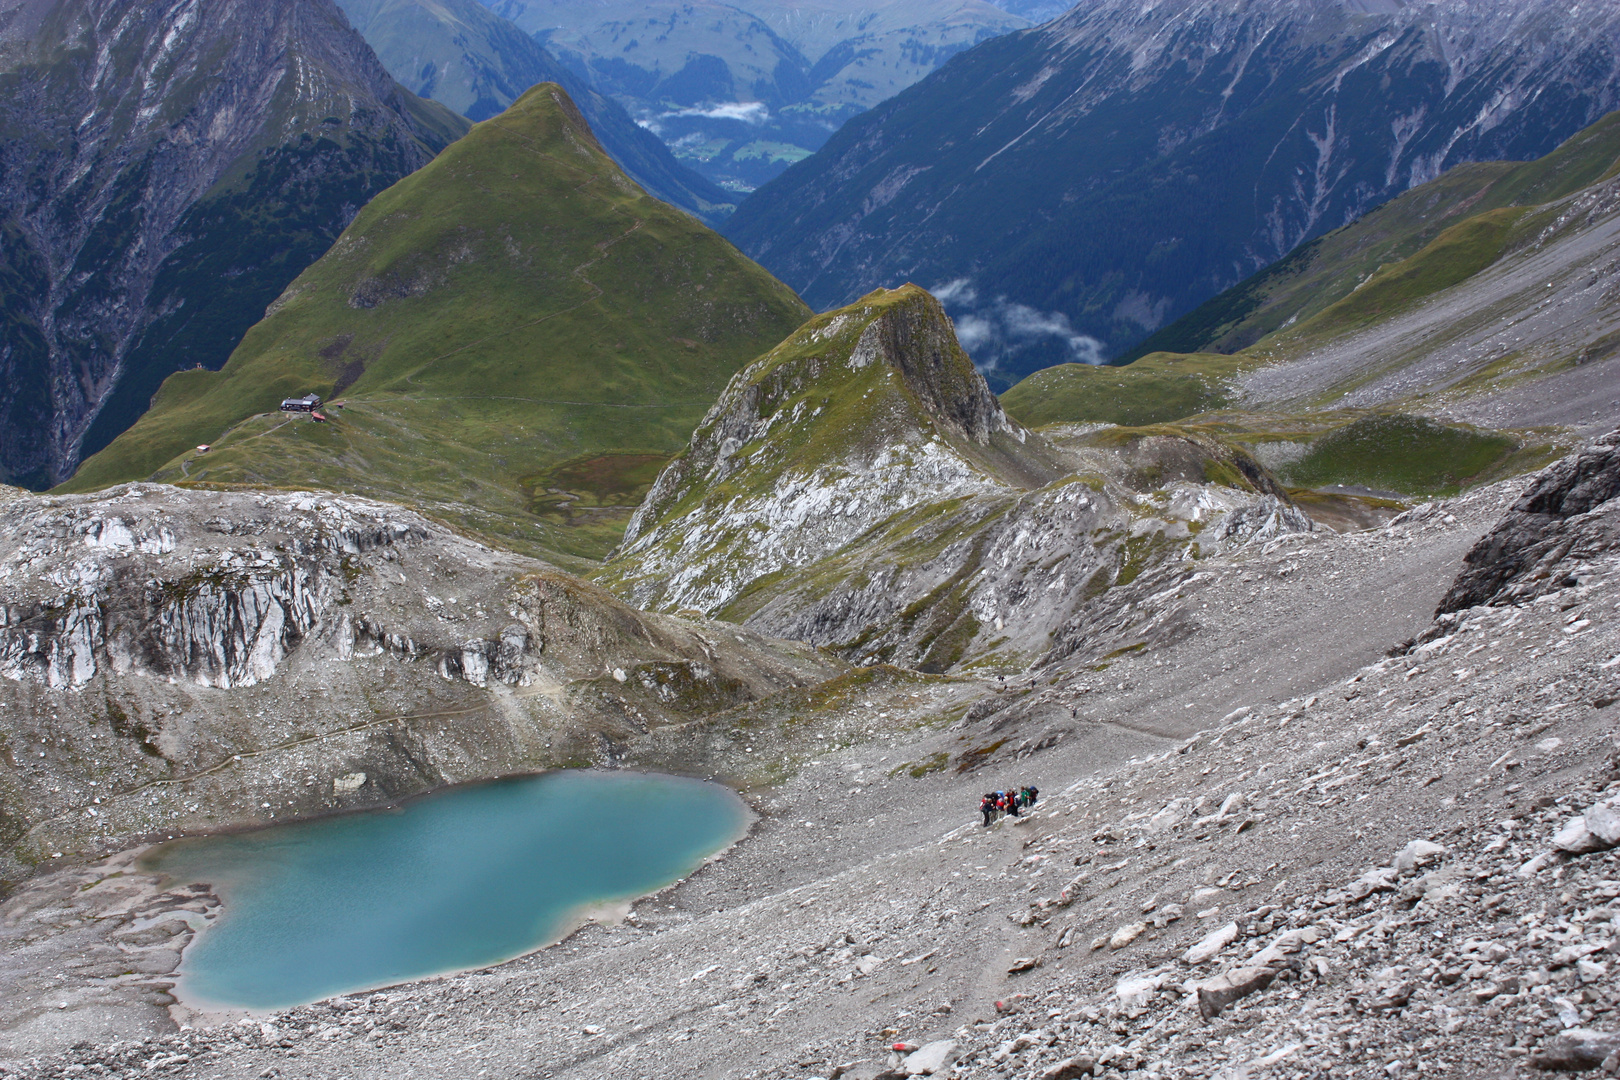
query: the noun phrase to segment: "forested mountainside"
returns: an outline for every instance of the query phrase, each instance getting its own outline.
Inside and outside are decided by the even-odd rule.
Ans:
[[[808,4],[769,0],[723,3],[712,0],[617,0],[583,5],[563,0],[490,0],[490,7],[542,41],[558,57],[664,139],[682,162],[737,193],[749,191],[818,148],[847,120],[921,79],[955,54],[984,40],[1028,25],[1027,20],[979,0],[821,0]]]
[[[395,79],[418,95],[438,102],[477,122],[502,112],[528,88],[542,82],[558,82],[578,106],[603,147],[628,174],[652,194],[714,223],[732,211],[736,198],[675,160],[669,148],[656,136],[636,123],[620,103],[594,89],[587,81],[552,57],[535,39],[475,0],[339,0],[340,6]]]
[[[14,483],[44,487],[69,477],[82,456],[106,445],[141,414],[164,377],[179,369],[219,367],[271,300],[329,245],[371,196],[423,165],[467,128],[464,119],[399,87],[330,0],[164,0],[3,0],[0,11],[0,221],[5,299],[0,356],[0,475]]]
[[[1115,358],[1151,333],[1295,248],[1459,163],[1543,155],[1620,103],[1620,12],[1609,5],[1447,0],[1423,5],[1332,3],[1100,0],[1039,27],[986,42],[842,129],[823,149],[750,197],[725,226],[728,235],[821,310],[848,301],[877,285],[910,279],[937,290],[956,318],[967,347],[1000,387],[1051,363]]]
[[[810,312],[794,294],[696,219],[642,192],[608,157],[560,86],[541,83],[501,115],[482,122],[433,162],[373,199],[332,247],[286,289],[218,372],[187,371],[171,376],[142,420],[82,466],[65,488],[79,492],[146,477],[184,484],[309,485],[407,502],[524,551],[594,557],[610,549],[661,464],[681,447],[734,371],[790,333]],[[324,424],[278,412],[281,398],[311,392],[345,399]]]

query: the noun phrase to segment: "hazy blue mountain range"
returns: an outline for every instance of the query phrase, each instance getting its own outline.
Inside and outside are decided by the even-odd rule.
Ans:
[[[813,3],[755,0],[733,4],[709,0],[606,0],[588,5],[566,0],[487,0],[490,7],[542,41],[557,58],[619,101],[670,145],[680,160],[733,191],[749,191],[822,145],[845,121],[911,85],[957,53],[987,39],[1028,25],[1026,20],[979,0],[817,0]]]
[[[657,197],[688,210],[713,223],[731,212],[736,198],[679,162],[659,138],[635,122],[619,102],[593,89],[580,75],[556,61],[535,39],[475,0],[338,0],[353,26],[363,35],[393,77],[418,95],[435,100],[476,122],[500,113],[527,89],[541,82],[555,82],[565,87],[605,149],[632,178]]]
[[[844,127],[823,149],[750,197],[726,226],[727,234],[819,309],[844,303],[880,284],[911,280],[935,289],[955,316],[964,344],[1000,387],[1050,363],[1106,360],[1292,249],[1462,161],[1535,158],[1620,103],[1620,10],[1613,5],[1562,5],[1540,0],[1446,0],[1431,4],[1241,0],[1098,0],[1041,27],[988,41]]]
[[[468,128],[464,119],[399,87],[330,0],[0,0],[0,292],[0,478],[43,487],[70,476],[81,457],[103,446],[141,415],[162,379],[178,369],[221,366],[243,333],[292,279],[319,256],[371,197],[426,162]]]

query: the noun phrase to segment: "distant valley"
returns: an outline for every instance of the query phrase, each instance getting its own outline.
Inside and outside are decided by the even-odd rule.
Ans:
[[[561,84],[585,116],[598,140],[621,167],[653,195],[714,224],[734,208],[736,197],[679,164],[661,140],[634,121],[623,107],[559,62],[534,39],[475,0],[341,0],[339,5],[396,80],[422,97],[434,100],[477,122],[500,113],[530,87],[543,81]]]
[[[621,101],[638,121],[666,141],[682,162],[733,192],[746,193],[819,148],[847,120],[904,89],[958,53],[988,39],[1029,25],[1025,19],[980,0],[884,0],[877,4],[830,0],[808,5],[759,0],[744,4],[669,2],[651,5],[627,0],[582,6],[562,0],[488,0],[490,7],[544,44],[556,57],[603,92]]]

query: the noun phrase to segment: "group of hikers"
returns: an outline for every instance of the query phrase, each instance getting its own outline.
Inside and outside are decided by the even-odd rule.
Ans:
[[[1000,790],[982,795],[980,807],[984,826],[988,827],[1002,815],[1020,816],[1022,810],[1034,806],[1038,797],[1038,789],[1032,785],[1014,789]]]

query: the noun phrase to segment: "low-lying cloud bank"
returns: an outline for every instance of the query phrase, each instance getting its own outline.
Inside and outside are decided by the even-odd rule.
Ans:
[[[1073,328],[1068,316],[1061,312],[1045,312],[1000,296],[982,298],[971,278],[957,278],[933,287],[929,290],[943,305],[954,321],[959,340],[981,371],[988,373],[1001,369],[1009,359],[1035,345],[1048,345],[1054,341],[1066,346],[1073,362],[1098,365],[1105,362],[1102,342]]]
[[[723,102],[716,104],[688,107],[667,111],[638,120],[639,125],[657,134],[661,134],[660,121],[683,118],[737,121],[757,126],[763,124],[770,119],[770,108],[762,102]]]

